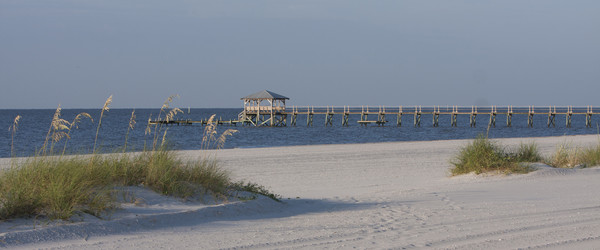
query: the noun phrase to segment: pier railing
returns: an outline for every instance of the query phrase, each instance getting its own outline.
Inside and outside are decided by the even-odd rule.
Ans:
[[[461,114],[470,114],[474,112],[479,113],[490,113],[495,110],[498,114],[505,114],[509,113],[518,114],[528,114],[531,112],[542,114],[546,114],[551,112],[562,115],[568,114],[568,113],[581,115],[582,114],[593,113],[593,109],[600,111],[600,106],[440,106],[390,106],[364,105],[366,106],[287,106],[286,113],[306,113],[311,112],[315,114],[324,114],[329,113],[342,114],[346,112],[353,114],[369,113],[373,114],[381,112],[393,114],[398,113],[408,113],[418,111],[424,114],[432,114],[438,112],[441,114],[451,114],[454,112]]]
[[[488,126],[496,127],[496,117],[501,116],[506,116],[506,126],[511,127],[513,115],[527,115],[527,127],[533,127],[533,116],[547,115],[547,127],[556,127],[556,116],[564,116],[566,127],[571,127],[573,115],[585,115],[585,127],[592,127],[592,119],[595,110],[600,110],[600,107],[588,106],[485,106],[380,106],[289,106],[275,113],[263,112],[257,112],[249,116],[241,115],[235,120],[221,120],[213,121],[219,124],[227,124],[234,125],[238,124],[258,126],[287,126],[289,121],[289,125],[296,127],[299,115],[306,116],[306,126],[313,126],[314,116],[325,116],[325,126],[333,126],[334,116],[341,116],[341,126],[349,126],[349,116],[361,115],[358,124],[363,125],[372,124],[382,126],[392,122],[397,126],[402,126],[402,118],[408,115],[413,117],[413,125],[417,127],[421,126],[421,118],[426,115],[432,117],[432,125],[435,127],[439,126],[439,115],[450,115],[451,126],[457,126],[457,116],[469,115],[469,125],[474,128],[477,124],[477,116],[488,118]],[[188,125],[196,123],[206,125],[208,121],[173,120],[171,121],[154,121],[150,123],[177,124],[183,124]]]

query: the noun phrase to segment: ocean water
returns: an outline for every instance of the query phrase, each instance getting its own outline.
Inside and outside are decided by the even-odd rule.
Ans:
[[[489,115],[480,109],[475,128],[469,127],[469,115],[458,115],[458,127],[450,127],[450,115],[439,115],[439,127],[432,127],[432,115],[422,115],[420,127],[413,127],[413,115],[407,112],[402,118],[402,127],[396,127],[396,115],[389,115],[385,118],[390,122],[385,126],[372,125],[365,127],[358,124],[361,115],[350,115],[349,127],[342,127],[340,115],[334,116],[333,126],[325,126],[325,115],[315,115],[312,127],[306,126],[307,114],[299,114],[296,126],[289,126],[290,117],[288,117],[288,127],[219,126],[218,131],[221,132],[230,127],[240,131],[227,139],[225,148],[244,148],[301,145],[407,141],[462,139],[475,138],[478,134],[486,133]],[[41,148],[47,135],[54,111],[49,109],[37,110],[0,110],[0,151],[0,157],[9,157],[11,153],[11,143],[14,145],[13,154],[17,156],[27,156],[32,155]],[[496,119],[496,127],[491,127],[488,134],[489,138],[554,136],[565,135],[594,134],[598,133],[599,116],[592,116],[592,128],[585,128],[585,115],[573,115],[571,128],[566,128],[564,115],[556,115],[556,128],[547,128],[547,114],[540,112],[534,116],[534,128],[527,127],[527,115],[513,115],[512,127],[506,127],[506,115],[498,115]],[[103,152],[116,152],[123,148],[132,109],[112,109],[104,114],[98,137],[97,147]],[[66,152],[70,154],[92,152],[100,113],[100,109],[63,109],[60,117],[71,122],[79,112],[86,112],[93,116],[94,122],[84,119],[70,134]],[[167,126],[167,140],[173,149],[200,149],[204,127],[198,124],[189,126]],[[144,133],[149,117],[156,118],[159,109],[138,109],[135,111],[137,124],[128,137],[128,150],[142,150],[145,144],[151,145],[152,138]],[[177,116],[177,119],[188,119],[195,120],[206,119],[213,114],[224,120],[237,119],[237,115],[242,109],[193,109]],[[13,140],[12,134],[8,129],[17,115],[22,116]],[[55,151],[62,151],[66,139],[54,145]],[[369,120],[375,120],[376,116],[371,115]]]

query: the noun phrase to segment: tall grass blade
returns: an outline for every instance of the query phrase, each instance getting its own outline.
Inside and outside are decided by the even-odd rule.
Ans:
[[[125,138],[124,148],[123,149],[123,153],[125,153],[127,148],[128,138],[130,131],[134,129],[136,123],[135,119],[136,119],[135,113],[135,109],[133,109],[131,114],[127,131]]]
[[[174,118],[175,115],[179,112],[181,112],[181,110],[177,108],[172,109],[170,112],[167,112],[168,109],[170,109],[170,104],[174,99],[179,97],[180,96],[176,94],[168,97],[162,105],[157,118],[158,123],[155,124],[154,133],[153,146],[153,150],[156,150],[157,142],[158,144],[159,135],[162,131],[162,127],[163,123],[159,121],[164,113],[165,116],[165,121],[167,122]]]
[[[101,125],[102,120],[104,112],[106,111],[107,113],[109,110],[109,106],[112,102],[112,95],[110,95],[105,102],[101,111],[101,112],[98,124],[93,147],[92,154],[95,154],[96,150],[97,141],[99,132]]]
[[[18,128],[18,124],[22,116],[18,115],[14,118],[12,125],[8,128],[9,132],[11,132],[11,157],[14,156],[14,136]]]
[[[77,114],[73,121],[70,124],[67,134],[67,141],[66,139],[64,145],[63,150],[61,156],[65,155],[67,144],[70,138],[70,132],[72,131],[73,127],[78,128],[78,124],[81,122],[82,118],[87,118],[92,122],[93,122],[93,118],[88,113],[84,112]]]

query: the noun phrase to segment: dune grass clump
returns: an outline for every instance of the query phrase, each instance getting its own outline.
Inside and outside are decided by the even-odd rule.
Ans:
[[[78,213],[88,213],[98,217],[117,207],[118,186],[142,186],[147,187],[161,194],[183,198],[201,198],[205,195],[211,195],[217,200],[223,200],[240,191],[264,195],[278,201],[278,196],[271,193],[265,188],[254,183],[232,182],[229,173],[220,167],[217,160],[211,157],[201,157],[193,161],[184,161],[178,156],[176,151],[170,150],[165,143],[167,129],[163,130],[162,125],[148,123],[145,133],[151,135],[152,147],[136,153],[124,153],[98,154],[95,139],[92,154],[85,156],[64,156],[66,144],[70,138],[70,132],[83,117],[91,119],[88,113],[78,114],[72,123],[60,118],[60,106],[56,111],[42,148],[32,157],[21,160],[12,159],[10,168],[0,172],[0,220],[31,216],[66,220]],[[229,129],[218,136],[213,120],[214,114],[205,128],[201,144],[202,149],[221,148],[229,136],[238,131]],[[171,119],[181,111],[176,108],[167,111],[173,95],[163,105],[158,116]],[[96,135],[97,139],[102,117],[109,110],[108,106],[112,100],[112,95],[105,103],[101,112]],[[125,149],[129,130],[134,129],[136,112],[132,112],[125,141]],[[64,138],[65,144],[61,153],[56,153],[54,147]],[[10,131],[14,137],[20,115],[16,117]]]
[[[508,152],[508,156],[512,161],[521,162],[539,162],[543,160],[543,158],[539,152],[539,151],[536,144],[534,143],[529,143],[527,144],[521,143],[517,149],[513,152]]]
[[[145,186],[161,194],[184,198],[188,198],[198,195],[210,194],[216,198],[225,198],[232,187],[237,187],[232,184],[228,172],[220,168],[215,160],[208,159],[188,162],[181,161],[174,151],[163,149],[152,152],[143,152],[136,155],[125,154],[111,155],[97,155],[89,157],[75,156],[62,158],[54,157],[37,157],[26,160],[17,166],[0,173],[0,219],[5,219],[29,215],[44,216],[50,219],[67,219],[79,211],[99,216],[104,212],[115,207],[113,188],[117,186]]]
[[[466,174],[472,172],[479,174],[489,172],[501,172],[506,174],[513,173],[528,173],[532,169],[528,166],[521,163],[523,162],[533,162],[538,161],[540,157],[535,144],[523,144],[514,152],[508,152],[496,143],[483,136],[478,136],[475,140],[460,150],[454,161],[450,162],[455,166],[450,172],[454,175]]]
[[[589,167],[596,166],[600,165],[600,143],[594,147],[584,148],[574,147],[564,144],[559,145],[554,152],[549,158],[545,160],[545,163],[553,167],[560,168],[571,168],[580,167],[584,168]]]
[[[557,147],[555,151],[549,158],[545,160],[545,163],[553,167],[560,168],[572,168],[580,164],[579,159],[580,149],[571,147],[565,144],[562,144]]]
[[[581,154],[580,157],[581,161],[585,168],[586,167],[599,166],[600,164],[600,143],[594,147],[587,148],[583,149]]]
[[[83,211],[95,215],[111,207],[107,190],[107,173],[98,170],[100,166],[95,164],[87,165],[88,161],[77,157],[61,159],[49,157],[36,157],[0,173],[0,220],[25,216],[45,216],[51,219],[67,219],[76,211]],[[82,163],[88,166],[82,169]]]

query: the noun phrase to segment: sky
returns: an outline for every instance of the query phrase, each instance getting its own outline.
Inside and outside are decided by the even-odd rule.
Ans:
[[[546,106],[551,105],[600,105],[600,1],[508,0],[499,1],[347,0],[315,0],[307,1],[273,0],[232,1],[170,0],[0,0],[0,109],[55,108],[59,103],[64,108],[100,108],[108,96],[113,95],[112,108],[158,108],[169,95],[180,94],[174,105],[197,108],[242,107],[241,97],[266,89],[290,97],[289,105],[341,106],[480,105]]]

